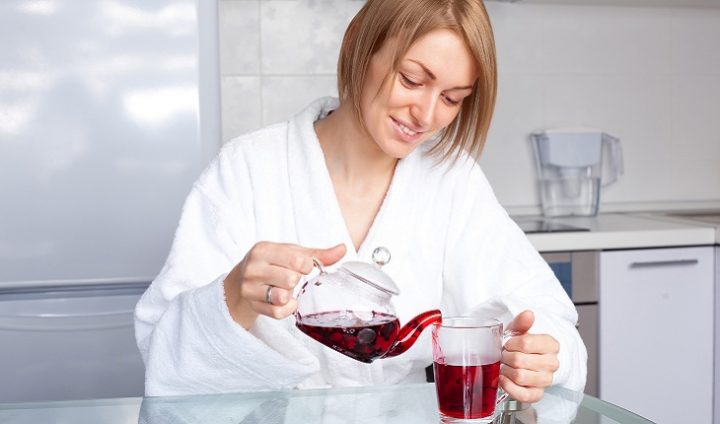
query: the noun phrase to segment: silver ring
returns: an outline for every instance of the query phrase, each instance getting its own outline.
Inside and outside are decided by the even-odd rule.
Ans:
[[[265,302],[271,305],[273,304],[272,301],[271,293],[273,286],[269,285],[268,285],[265,296]]]

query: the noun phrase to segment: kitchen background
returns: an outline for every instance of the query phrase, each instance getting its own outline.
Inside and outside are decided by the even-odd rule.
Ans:
[[[481,163],[502,204],[515,214],[538,213],[540,204],[529,133],[547,128],[582,125],[599,128],[622,139],[626,174],[615,184],[603,189],[601,211],[716,207],[720,199],[720,50],[720,8],[701,8],[604,6],[573,4],[500,3],[486,2],[494,26],[499,60],[499,94],[495,116]],[[336,95],[335,63],[345,27],[364,2],[356,0],[220,0],[220,45],[222,85],[222,137],[224,141],[265,125],[284,120],[318,96]],[[673,1],[677,5],[709,2]],[[636,0],[624,3],[643,4]]]
[[[0,2],[0,166],[0,337],[0,402],[141,396],[144,369],[134,341],[132,309],[165,260],[183,200],[194,179],[222,141],[286,118],[320,95],[335,95],[335,63],[343,31],[362,0],[169,0],[75,1],[11,0]],[[540,213],[529,133],[566,124],[595,126],[622,139],[626,174],[603,192],[601,212],[653,210],[657,212],[564,218],[559,221],[588,231],[527,235],[551,266],[579,309],[581,333],[591,354],[588,392],[660,422],[712,422],[720,423],[720,316],[715,310],[720,298],[720,98],[720,0],[523,0],[517,3],[487,2],[496,33],[500,71],[500,94],[490,139],[481,162],[502,203],[515,215]],[[688,359],[681,369],[659,373],[679,357]],[[661,209],[687,209],[684,217],[662,215]],[[665,7],[711,4],[715,7]]]

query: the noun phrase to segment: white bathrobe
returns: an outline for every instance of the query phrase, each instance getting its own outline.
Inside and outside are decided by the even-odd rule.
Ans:
[[[385,245],[393,256],[383,269],[401,289],[392,302],[402,324],[422,311],[437,308],[450,315],[490,312],[506,322],[526,308],[534,311],[536,320],[530,332],[550,334],[560,342],[559,367],[553,382],[577,390],[585,386],[586,350],[575,328],[578,313],[547,265],[500,205],[479,166],[469,158],[448,166],[427,155],[424,145],[399,162],[383,203],[361,247],[356,253],[341,212],[312,122],[337,107],[337,99],[325,98],[317,101],[286,123],[272,126],[228,142],[194,185],[185,203],[167,263],[135,308],[136,339],[146,366],[146,395],[196,394],[268,389],[352,386],[425,381],[424,368],[433,362],[428,329],[406,354],[368,364],[358,362],[318,343],[296,329],[292,317],[279,321],[261,315],[249,332],[233,321],[225,304],[223,282],[226,275],[257,241],[284,242],[325,249],[343,241],[349,250],[344,260],[370,261],[373,248]]]

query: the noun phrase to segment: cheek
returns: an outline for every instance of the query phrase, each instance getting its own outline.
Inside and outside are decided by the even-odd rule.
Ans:
[[[381,92],[378,97],[387,107],[397,107],[406,106],[415,100],[418,90],[410,90],[404,87],[396,75],[386,85]]]
[[[455,118],[458,114],[460,110],[459,108],[448,108],[444,106],[440,106],[441,109],[438,113],[437,118],[438,128],[444,128],[450,125]]]
[[[361,99],[361,103],[360,106],[361,110],[361,114],[363,118],[363,122],[366,128],[372,132],[375,126],[374,124],[378,118],[380,106],[379,102],[379,98],[371,96],[364,94]]]
[[[370,107],[363,113],[364,121],[364,125],[367,130],[371,136],[371,138],[377,141],[384,138],[385,130],[385,125],[383,121],[383,116],[380,112],[380,108],[376,107]]]

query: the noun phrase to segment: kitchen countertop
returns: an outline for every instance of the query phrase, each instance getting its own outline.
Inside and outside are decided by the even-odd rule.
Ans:
[[[686,224],[697,225],[705,227],[715,227],[715,244],[720,246],[720,209],[716,209],[714,210],[708,210],[693,212],[672,212],[648,213],[640,214],[639,216],[650,219]]]
[[[544,218],[540,216],[513,216],[516,222],[539,220],[586,228],[591,231],[536,233],[527,234],[528,238],[538,251],[543,252],[587,250],[599,250],[691,246],[720,244],[720,224],[716,228],[713,224],[684,219],[669,217],[664,213],[620,213],[600,214],[595,217],[572,217]]]

